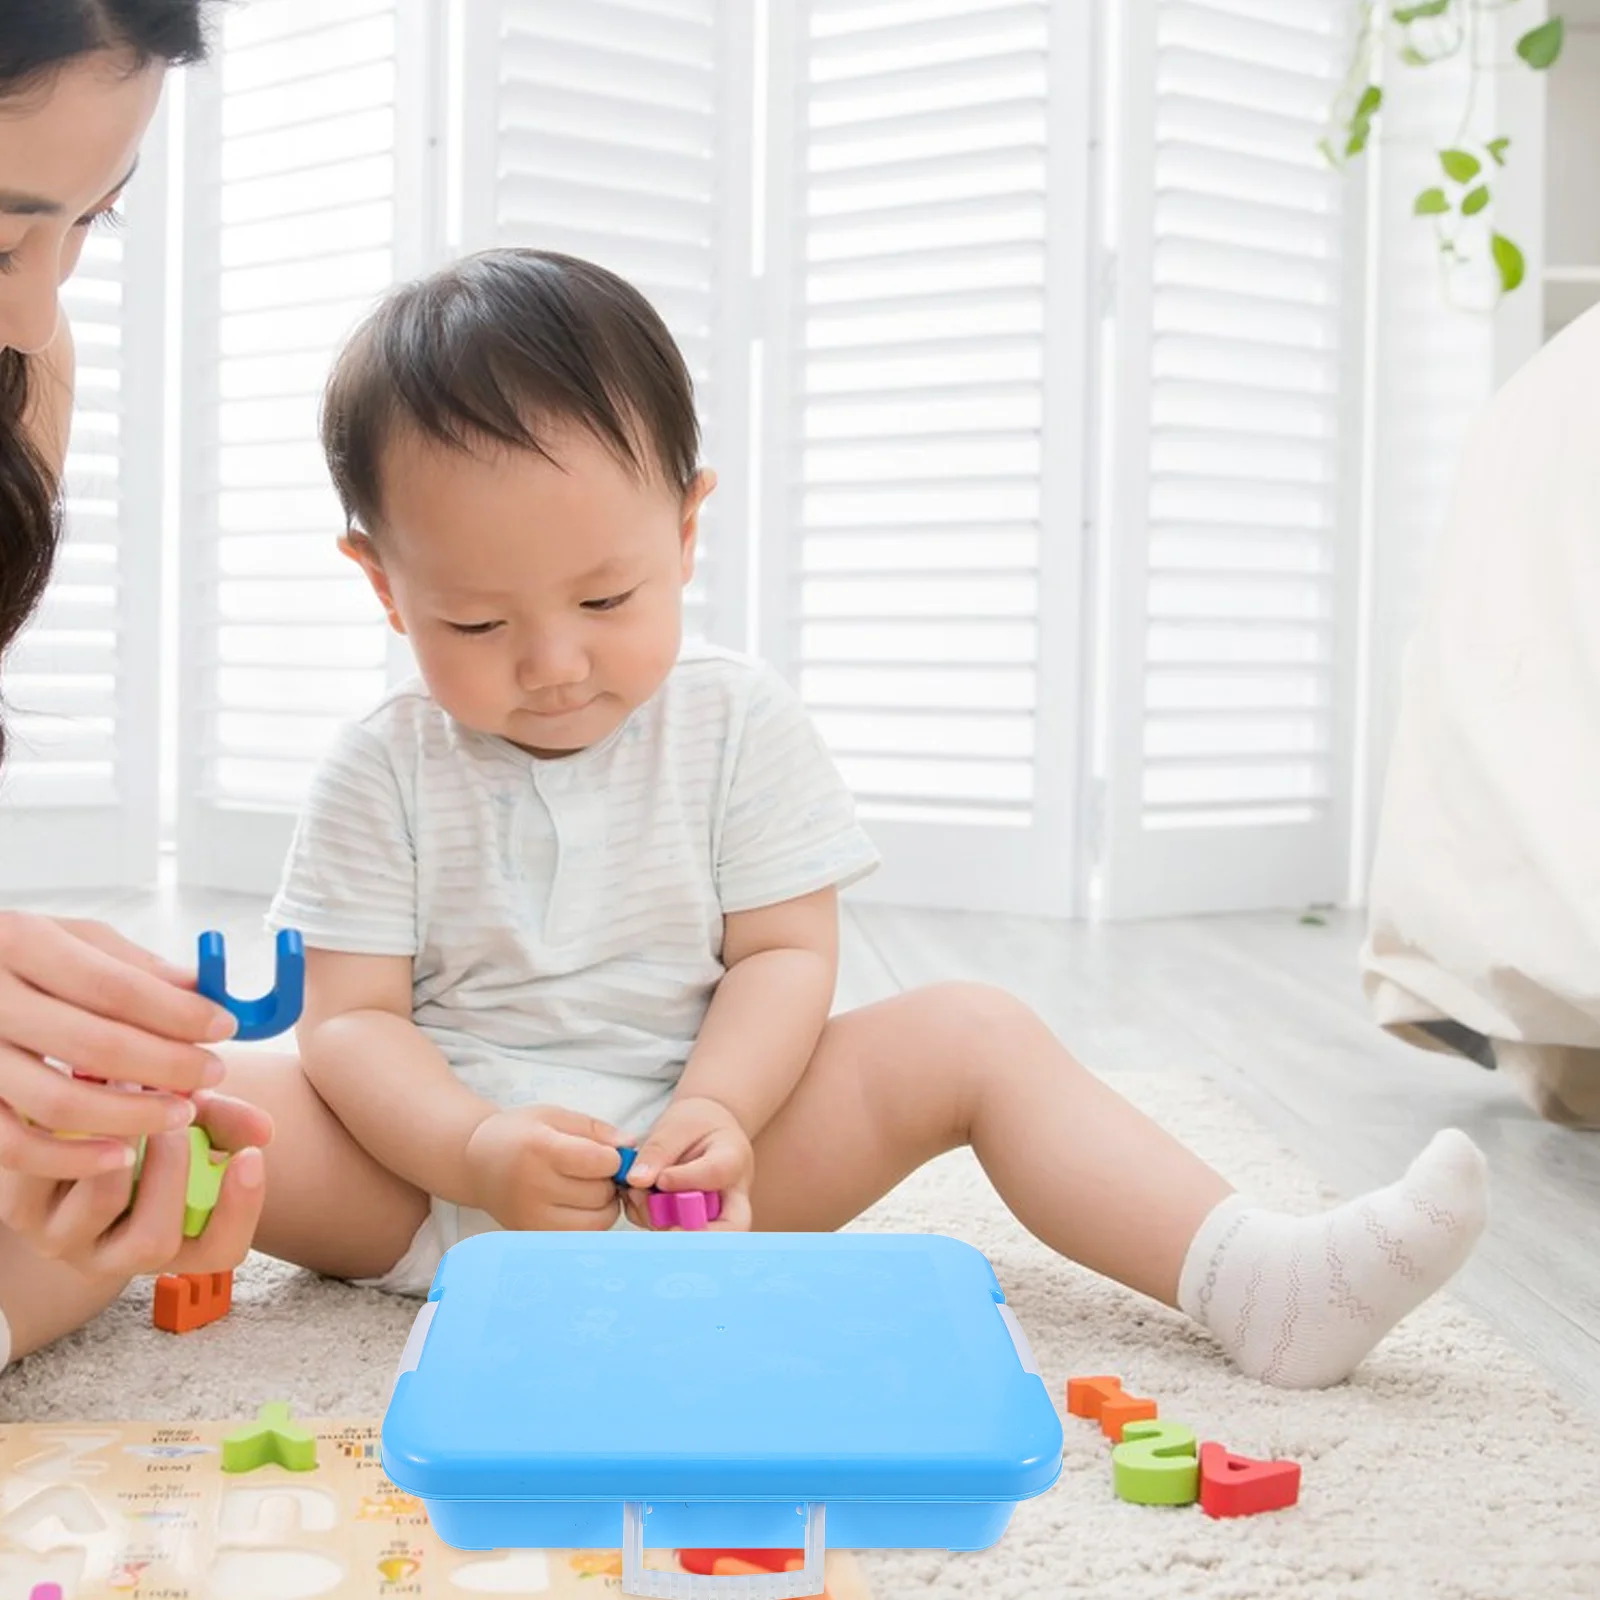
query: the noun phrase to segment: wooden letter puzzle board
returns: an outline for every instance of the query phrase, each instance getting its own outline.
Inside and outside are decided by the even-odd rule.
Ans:
[[[542,1596],[562,1600],[620,1595],[621,1561],[617,1551],[532,1551],[477,1553],[454,1550],[436,1539],[419,1501],[394,1489],[381,1467],[378,1424],[360,1421],[301,1422],[319,1437],[317,1469],[295,1474],[272,1465],[245,1475],[224,1475],[220,1466],[220,1441],[245,1420],[169,1426],[127,1422],[0,1426],[0,1600],[29,1600],[38,1584],[58,1584],[65,1600],[313,1600],[382,1600],[403,1596],[439,1600],[470,1600],[473,1595]],[[827,1564],[829,1600],[872,1600],[854,1557],[833,1551]],[[673,1552],[652,1552],[646,1564],[676,1570]]]

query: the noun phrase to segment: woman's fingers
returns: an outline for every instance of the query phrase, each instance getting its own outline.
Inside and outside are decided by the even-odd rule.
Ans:
[[[139,968],[164,981],[193,990],[196,974],[195,969],[174,964],[128,939],[114,928],[102,922],[84,919],[57,918],[58,925],[74,936],[113,957]]]
[[[206,1130],[213,1148],[224,1151],[266,1146],[275,1132],[271,1116],[258,1106],[229,1095],[206,1091],[194,1096],[197,1124]]]
[[[51,1134],[90,1136],[98,1140],[131,1138],[186,1128],[195,1118],[194,1102],[187,1097],[109,1087],[70,1076],[28,1054],[0,1046],[0,1099],[20,1121]]]
[[[91,1251],[89,1262],[74,1257],[75,1264],[97,1276],[134,1276],[164,1271],[183,1245],[182,1228],[188,1180],[189,1142],[185,1133],[159,1135],[149,1140],[133,1206],[101,1232]]]
[[[162,1270],[185,1273],[208,1273],[234,1270],[250,1251],[264,1199],[265,1165],[261,1150],[252,1147],[241,1149],[230,1158],[217,1203],[202,1233],[195,1239],[184,1241],[173,1261]]]
[[[132,1172],[125,1171],[83,1180],[64,1189],[47,1218],[29,1240],[33,1247],[47,1258],[63,1260],[87,1270],[93,1270],[98,1243],[128,1207],[132,1189]]]
[[[77,1071],[108,1081],[127,1082],[183,1094],[220,1082],[223,1069],[217,1056],[200,1046],[163,1037],[35,989],[22,988],[7,1007],[5,1026],[7,1040],[19,1048],[65,1063]]]
[[[166,1040],[171,1047],[158,1076],[136,1080],[186,1093],[218,1079],[206,1075],[213,1058],[196,1046],[230,1038],[237,1026],[230,1012],[193,992],[108,952],[51,919],[0,911],[0,972],[7,980],[3,999],[9,1035],[21,1042],[14,1016],[34,992],[103,1020]],[[97,1071],[93,1061],[70,1053],[85,1048],[102,1057],[109,1044],[106,1034],[91,1034],[87,1048],[79,1033],[61,1036],[30,1043],[29,1048],[100,1076],[135,1078],[128,1070]],[[41,1025],[36,1019],[28,1024],[35,1033]]]
[[[51,1179],[25,1176],[0,1166],[0,1224],[34,1244],[65,1190],[63,1185]]]
[[[109,1138],[77,1139],[62,1138],[47,1129],[30,1125],[17,1111],[0,1100],[0,1171],[10,1171],[30,1180],[73,1181],[106,1172],[126,1171],[132,1162],[132,1146],[124,1140]],[[38,1070],[59,1077],[53,1070],[35,1062]]]

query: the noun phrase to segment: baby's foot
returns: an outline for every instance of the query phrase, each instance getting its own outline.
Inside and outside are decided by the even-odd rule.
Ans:
[[[1184,1262],[1177,1296],[1182,1309],[1211,1332],[1244,1373],[1282,1387],[1324,1387],[1342,1381],[1398,1321],[1443,1286],[1465,1261],[1486,1223],[1487,1163],[1467,1135],[1453,1129],[1439,1133],[1399,1181],[1322,1215],[1299,1218],[1252,1207],[1236,1194],[1223,1202],[1203,1221]]]

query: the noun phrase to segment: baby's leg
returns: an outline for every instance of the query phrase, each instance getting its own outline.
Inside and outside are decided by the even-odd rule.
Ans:
[[[267,1110],[274,1120],[274,1135],[264,1152],[266,1171],[265,1194],[255,1249],[334,1278],[362,1278],[383,1276],[402,1257],[429,1211],[428,1197],[383,1167],[353,1139],[307,1081],[296,1058],[240,1049],[227,1052],[228,1074],[223,1090]]]
[[[1343,1378],[1397,1320],[1440,1286],[1462,1263],[1483,1226],[1483,1159],[1462,1135],[1442,1135],[1401,1183],[1323,1216],[1295,1220],[1248,1207],[1219,1175],[1072,1059],[1041,1021],[1011,996],[979,986],[953,984],[913,992],[832,1019],[794,1095],[756,1142],[755,1225],[766,1230],[832,1229],[842,1225],[930,1157],[970,1143],[1004,1200],[1029,1230],[1062,1254],[1197,1317],[1247,1373],[1289,1386],[1319,1386]]]

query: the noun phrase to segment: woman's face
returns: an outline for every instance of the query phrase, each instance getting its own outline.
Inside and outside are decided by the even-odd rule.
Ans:
[[[98,52],[74,59],[25,90],[0,97],[0,346],[33,355],[51,344],[59,319],[58,289],[76,268],[88,228],[112,209],[132,171],[142,137],[156,109],[165,69],[160,63],[131,71],[127,58],[114,52]]]

